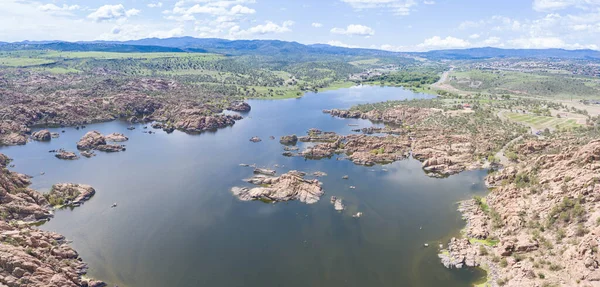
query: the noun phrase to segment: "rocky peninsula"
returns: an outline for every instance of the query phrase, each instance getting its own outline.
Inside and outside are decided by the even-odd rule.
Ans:
[[[87,271],[87,266],[81,259],[76,251],[69,246],[64,236],[51,232],[42,231],[32,227],[31,223],[40,222],[52,217],[51,208],[56,203],[68,203],[75,206],[88,199],[94,194],[93,188],[85,185],[67,184],[61,184],[55,185],[50,193],[44,195],[29,188],[30,182],[27,176],[10,171],[6,168],[10,160],[5,155],[0,154],[0,257],[0,285],[6,286],[27,287],[37,286],[42,287],[87,286],[94,287],[107,286],[102,282],[83,278]]]
[[[368,166],[387,163],[405,159],[411,156],[421,161],[425,172],[431,177],[442,177],[458,173],[465,170],[479,169],[495,163],[494,153],[522,133],[523,127],[499,119],[490,110],[478,110],[471,114],[459,114],[448,112],[438,108],[420,107],[411,106],[406,103],[400,103],[377,110],[375,105],[365,112],[357,110],[325,110],[324,112],[341,118],[361,118],[389,125],[385,129],[394,132],[384,136],[365,134],[339,135],[314,129],[309,130],[306,136],[297,137],[299,141],[316,143],[295,155],[311,159],[329,158],[336,154],[343,154],[355,164]],[[287,144],[294,136],[283,136],[281,142]],[[286,150],[285,156],[293,156],[292,150]],[[380,130],[385,128],[372,128]]]
[[[0,86],[0,94],[4,95],[0,100],[0,138],[0,145],[25,145],[29,136],[34,140],[49,140],[47,132],[31,134],[31,127],[38,126],[58,127],[75,126],[124,119],[134,123],[141,122],[157,122],[163,125],[167,130],[178,129],[184,132],[195,133],[227,127],[232,125],[243,117],[236,114],[230,115],[221,114],[225,110],[248,112],[251,108],[247,103],[218,95],[199,95],[197,90],[192,90],[186,85],[173,80],[149,78],[144,78],[119,81],[109,78],[105,79],[101,76],[87,77],[81,74],[61,75],[46,75],[34,73],[24,73],[16,77],[9,77],[4,85]],[[214,104],[211,99],[222,97],[224,101],[214,101],[220,104]]]
[[[509,149],[517,156],[503,170],[490,174],[486,180],[487,184],[494,187],[488,196],[469,200],[461,204],[460,210],[467,222],[463,239],[453,239],[448,248],[441,256],[443,263],[449,267],[480,266],[488,270],[488,280],[492,286],[542,286],[549,284],[553,286],[596,286],[600,281],[599,258],[598,253],[600,229],[598,225],[600,218],[599,208],[600,182],[598,175],[600,168],[600,141],[588,133],[564,134],[542,139],[530,138],[516,144]]]

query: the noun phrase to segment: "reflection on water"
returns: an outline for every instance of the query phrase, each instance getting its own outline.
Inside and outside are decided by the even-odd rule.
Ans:
[[[425,176],[418,161],[408,160],[384,166],[365,167],[334,159],[316,161],[281,156],[283,146],[268,137],[305,133],[310,127],[346,134],[352,129],[372,126],[369,121],[336,119],[322,113],[322,109],[345,108],[361,103],[426,97],[397,88],[361,87],[308,95],[301,99],[270,101],[251,100],[252,111],[232,127],[200,135],[189,135],[178,132],[168,135],[161,131],[152,135],[143,133],[143,124],[129,132],[126,123],[118,122],[90,125],[84,130],[66,129],[66,133],[48,143],[34,142],[22,147],[0,148],[1,152],[15,159],[16,171],[34,175],[32,188],[46,192],[55,182],[87,183],[97,188],[97,195],[79,209],[57,211],[55,218],[41,227],[66,235],[90,267],[90,275],[122,286],[463,286],[482,276],[481,272],[473,270],[451,271],[444,269],[437,259],[437,245],[464,225],[454,203],[485,191],[482,181],[486,171],[467,172],[445,179],[433,179]],[[245,184],[240,180],[251,176],[252,169],[240,167],[240,162],[272,168],[277,163],[279,174],[295,168],[306,172],[323,171],[329,175],[320,179],[326,194],[317,204],[240,202],[231,195],[229,188]],[[122,132],[130,138],[126,152],[113,154],[98,153],[95,158],[72,161],[58,161],[48,150],[60,148],[75,150],[75,143],[85,132],[93,129],[103,133]],[[335,212],[328,199],[333,195],[343,198],[348,209],[341,213]],[[247,139],[257,135],[264,141],[254,144]],[[350,215],[363,211],[363,217],[358,219]],[[118,208],[109,208],[113,202],[118,202]]]

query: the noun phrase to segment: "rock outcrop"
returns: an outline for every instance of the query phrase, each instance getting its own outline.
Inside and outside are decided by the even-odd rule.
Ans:
[[[287,136],[282,136],[280,139],[280,143],[284,145],[296,145],[298,141],[298,137],[295,135],[289,135]]]
[[[333,205],[335,210],[338,211],[342,211],[345,209],[345,205],[343,204],[342,199],[335,196],[332,196],[330,200],[331,204]]]
[[[234,125],[236,120],[242,119],[242,117],[238,115],[206,115],[206,111],[202,109],[190,109],[184,110],[178,115],[179,120],[175,123],[175,127],[180,130],[190,133],[198,133],[206,131],[212,131],[229,126]]]
[[[36,222],[51,217],[50,212],[44,208],[48,203],[42,195],[35,191],[27,187],[30,185],[29,177],[24,175],[9,171],[6,167],[8,159],[5,155],[0,154],[1,161],[0,162],[0,216],[3,221],[16,220],[32,222]]]
[[[96,150],[104,152],[108,152],[108,153],[125,151],[126,149],[124,145],[116,145],[110,144],[106,144],[104,145],[100,145],[95,148]]]
[[[231,189],[232,193],[242,201],[260,200],[278,202],[296,200],[309,204],[316,203],[324,193],[321,187],[321,183],[317,180],[308,180],[303,178],[304,174],[296,171],[291,171],[278,177],[271,177],[263,175],[258,175],[247,180],[247,181],[259,186],[251,188],[245,187],[235,187]]]
[[[0,145],[23,145],[27,143],[27,138],[25,134],[30,132],[30,129],[24,125],[16,122],[12,120],[2,120],[0,123]]]
[[[87,273],[87,266],[81,259],[76,251],[69,246],[64,236],[51,232],[39,230],[26,223],[45,220],[53,216],[47,207],[51,205],[45,196],[27,187],[31,184],[26,176],[6,170],[6,164],[10,161],[5,155],[0,154],[0,256],[0,285],[15,287],[64,287],[107,286],[103,282],[85,279],[81,277]],[[90,196],[89,187],[76,185],[57,185],[58,188],[50,193],[74,200],[71,202],[81,202]],[[71,188],[78,191],[66,191]]]
[[[79,206],[84,202],[88,200],[95,194],[95,189],[88,185],[75,184],[69,183],[54,184],[51,189],[48,193],[44,194],[44,196],[53,207],[72,206]]]
[[[105,136],[105,140],[109,142],[124,142],[130,140],[124,134],[120,133],[113,133]]]
[[[97,148],[97,147],[102,145],[106,145],[106,139],[100,132],[96,131],[90,131],[85,134],[80,140],[77,144],[77,149],[82,150],[89,150]]]
[[[441,261],[447,266],[476,265],[487,265],[490,283],[500,281],[507,286],[542,286],[546,284],[568,286],[596,286],[600,279],[600,257],[598,252],[600,231],[598,225],[600,214],[600,188],[598,173],[600,169],[600,141],[580,134],[575,137],[566,134],[549,139],[532,139],[515,145],[512,149],[519,159],[503,169],[488,176],[486,182],[495,188],[484,198],[479,198],[462,203],[460,209],[467,223],[464,233],[468,239],[453,239]]]
[[[77,149],[84,151],[96,150],[106,152],[118,152],[126,150],[124,145],[107,144],[107,138],[103,135],[97,131],[90,131],[83,136],[77,144]],[[117,139],[117,141],[122,141],[127,139],[124,135],[120,134],[109,134],[111,140]],[[86,157],[90,157],[92,155],[86,152]]]
[[[32,133],[32,139],[36,140],[37,141],[49,141],[53,138],[52,137],[51,133],[47,130],[42,130]]]
[[[245,102],[235,102],[231,104],[230,105],[227,109],[227,110],[241,112],[248,112],[251,110],[251,106]]]
[[[64,160],[74,160],[78,159],[78,156],[73,152],[63,150],[59,150],[55,155],[56,158]]]

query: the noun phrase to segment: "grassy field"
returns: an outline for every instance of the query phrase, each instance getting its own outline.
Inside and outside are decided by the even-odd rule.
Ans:
[[[405,87],[402,85],[390,82],[372,81],[362,82],[363,85],[393,87],[403,87],[416,93],[419,93],[433,95],[437,95],[437,90],[432,88],[428,85],[425,84],[418,87]]]
[[[349,62],[351,64],[357,66],[374,65],[379,63],[380,61],[379,59],[375,58],[372,59],[358,60],[357,61]]]
[[[200,53],[169,53],[165,52],[153,53],[129,53],[107,52],[49,52],[39,56],[43,58],[54,58],[77,59],[87,58],[100,59],[152,59],[163,58],[186,57],[202,58],[207,60],[214,59],[224,58],[224,56],[216,54]]]
[[[523,123],[537,129],[541,130],[546,128],[553,129],[557,129],[561,130],[574,128],[580,126],[575,119],[560,118],[544,116],[539,116],[531,114],[505,113],[504,115],[509,119],[513,121]]]
[[[539,97],[560,98],[564,99],[572,97],[583,98],[597,98],[600,93],[600,80],[598,79],[567,74],[553,73],[530,73],[506,71],[493,71],[470,70],[466,71],[455,71],[450,74],[450,79],[449,83],[455,88],[467,92],[476,92],[490,94],[508,94]]]
[[[16,57],[1,57],[0,60],[0,66],[9,67],[27,67],[36,66],[54,63],[56,61],[49,59],[34,58]]]

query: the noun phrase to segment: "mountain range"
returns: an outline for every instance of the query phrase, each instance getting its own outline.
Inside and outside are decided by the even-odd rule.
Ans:
[[[546,58],[569,59],[600,59],[600,51],[590,50],[538,49],[505,49],[488,47],[463,49],[437,50],[426,52],[395,52],[373,49],[351,48],[340,47],[323,44],[304,45],[300,43],[275,40],[231,40],[212,38],[176,37],[164,39],[153,38],[125,41],[98,41],[76,42],[54,41],[28,41],[9,43],[0,41],[0,50],[35,50],[44,49],[64,51],[96,51],[119,52],[193,52],[202,53],[207,52],[231,55],[259,55],[291,57],[322,56],[332,55],[339,56],[388,57],[400,56],[407,57],[420,57],[430,59],[477,59],[500,58]]]

